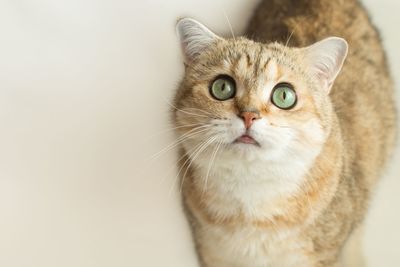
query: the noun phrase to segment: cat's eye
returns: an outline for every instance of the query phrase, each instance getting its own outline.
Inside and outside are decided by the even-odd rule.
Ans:
[[[271,98],[272,103],[276,106],[281,109],[285,109],[285,110],[293,108],[296,104],[297,100],[297,96],[291,84],[285,83],[280,83],[274,87]]]
[[[211,95],[216,99],[222,101],[227,100],[234,97],[236,92],[236,88],[235,81],[229,76],[225,75],[221,75],[216,78],[211,85],[210,90]]]

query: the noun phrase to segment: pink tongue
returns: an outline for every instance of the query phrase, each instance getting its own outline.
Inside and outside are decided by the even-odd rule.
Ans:
[[[255,142],[255,140],[250,136],[246,135],[242,135],[242,136],[238,138],[238,141],[243,143],[250,144],[254,144]]]

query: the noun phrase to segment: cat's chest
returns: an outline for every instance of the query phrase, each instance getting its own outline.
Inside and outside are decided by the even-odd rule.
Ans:
[[[309,245],[300,237],[298,228],[291,228],[287,222],[294,221],[293,216],[298,215],[296,210],[288,203],[288,199],[299,191],[298,187],[304,176],[304,168],[293,166],[289,169],[283,167],[283,163],[267,164],[257,162],[247,165],[242,162],[227,165],[217,162],[212,170],[200,166],[194,172],[193,187],[197,193],[191,195],[187,199],[193,215],[197,218],[199,227],[196,231],[196,238],[199,242],[202,256],[206,267],[304,267],[311,266],[305,252]],[[300,227],[305,221],[301,220],[296,226]]]
[[[203,203],[203,211],[212,216],[214,215],[222,219],[236,217],[239,215],[247,220],[265,220],[273,217],[282,215],[287,212],[287,206],[285,202],[286,197],[296,193],[298,189],[297,185],[302,175],[298,173],[297,175],[291,177],[291,181],[287,182],[286,172],[284,176],[273,168],[266,168],[263,166],[257,166],[253,168],[234,167],[230,168],[225,168],[219,166],[210,172],[205,172],[200,169],[196,174],[194,180],[198,192],[201,192],[200,197],[197,201]],[[208,177],[205,181],[204,177]]]
[[[307,245],[304,241],[297,238],[297,230],[283,230],[278,232],[274,232],[264,229],[251,226],[230,227],[226,227],[207,225],[203,225],[203,234],[200,238],[205,262],[207,267],[296,267],[311,266],[310,262],[306,255]]]

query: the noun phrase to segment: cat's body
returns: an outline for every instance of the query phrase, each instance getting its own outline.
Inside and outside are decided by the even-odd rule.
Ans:
[[[179,29],[186,56],[186,75],[175,99],[174,117],[182,141],[183,199],[193,230],[201,265],[207,267],[326,267],[339,265],[348,252],[352,254],[358,253],[358,232],[368,204],[368,200],[394,143],[395,129],[395,117],[392,86],[378,34],[371,24],[365,11],[356,0],[337,1],[299,0],[265,0],[258,7],[247,31],[249,38],[266,43],[280,41],[283,45],[275,44],[262,45],[245,39],[225,40],[215,36],[204,27],[188,19]],[[293,83],[298,99],[292,110],[278,109],[269,102],[276,85],[283,82]],[[210,84],[219,74],[229,75],[235,80],[237,89],[235,97],[219,102],[209,96]],[[329,92],[346,55],[345,42],[334,38],[307,49],[286,48],[284,44],[290,36],[289,46],[305,47],[330,35],[343,36],[349,43],[350,48],[344,68]],[[312,62],[329,49],[336,50],[317,65]],[[245,118],[249,113],[256,114],[247,129]],[[242,136],[246,133],[253,137],[253,142]],[[350,266],[347,258],[343,266]]]

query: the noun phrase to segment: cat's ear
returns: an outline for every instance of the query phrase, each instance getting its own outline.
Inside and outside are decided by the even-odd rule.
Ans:
[[[220,39],[222,39],[215,34],[206,27],[200,23],[193,19],[189,18],[183,18],[178,21],[176,27],[176,31],[179,37],[182,49],[185,59],[185,63],[189,64],[191,62],[206,49],[215,42]]]
[[[306,63],[310,69],[310,70],[316,79],[321,82],[321,86],[325,89],[328,94],[334,82],[342,67],[348,52],[348,46],[347,42],[343,39],[338,37],[329,37],[312,45],[308,47],[304,48],[305,54]]]

